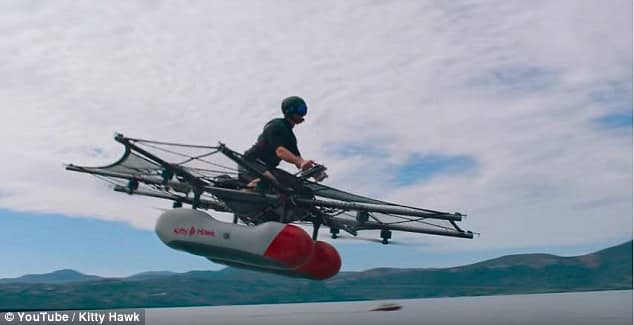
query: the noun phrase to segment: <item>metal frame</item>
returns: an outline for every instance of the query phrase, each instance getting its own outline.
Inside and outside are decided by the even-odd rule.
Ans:
[[[356,196],[365,202],[339,200],[325,195],[327,200],[315,198],[320,195],[305,186],[316,183],[276,169],[286,180],[297,180],[289,187],[270,181],[260,170],[244,160],[241,155],[221,143],[217,146],[196,146],[129,138],[117,133],[114,139],[125,146],[125,154],[114,163],[103,167],[83,167],[70,164],[66,166],[67,170],[120,179],[129,180],[129,186],[116,185],[114,191],[172,200],[181,204],[190,204],[193,208],[210,209],[225,212],[233,212],[223,201],[222,197],[240,197],[238,201],[284,207],[284,212],[280,221],[288,223],[303,221],[312,222],[314,227],[313,236],[315,240],[321,224],[330,227],[334,239],[339,229],[345,230],[354,235],[360,230],[381,230],[382,243],[387,243],[392,231],[398,231],[473,239],[474,233],[460,229],[456,223],[462,220],[464,215],[459,213],[451,213],[422,209]],[[273,187],[275,193],[263,193],[247,192],[219,187],[190,173],[187,169],[177,164],[170,163],[138,146],[135,142],[149,142],[158,144],[215,150],[263,180]],[[382,223],[378,220],[355,220],[324,213],[322,209],[337,209],[343,211],[356,211],[360,213],[379,213],[443,220],[448,221],[454,229],[450,230],[434,229],[422,229],[405,224],[408,220],[396,224]],[[132,152],[160,166],[167,172],[160,176],[135,175],[99,169],[113,167],[124,162]],[[300,220],[287,220],[287,211],[295,207],[307,210],[309,215]],[[157,192],[138,189],[138,182],[158,187]],[[214,200],[201,197],[204,192],[218,198]],[[187,182],[173,181],[175,176]],[[172,193],[172,191],[183,193],[184,195]],[[188,196],[190,192],[194,193],[193,197]],[[237,215],[233,222],[237,222]]]

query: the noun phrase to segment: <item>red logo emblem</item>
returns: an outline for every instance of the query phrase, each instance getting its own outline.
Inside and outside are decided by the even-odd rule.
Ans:
[[[196,231],[194,227],[192,226],[189,231],[189,236],[191,236],[195,235]]]

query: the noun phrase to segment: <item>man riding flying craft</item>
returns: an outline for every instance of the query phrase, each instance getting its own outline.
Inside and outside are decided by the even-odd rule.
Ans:
[[[269,170],[274,170],[282,160],[294,165],[303,172],[316,166],[314,160],[307,160],[302,157],[297,145],[297,140],[293,131],[294,126],[302,123],[307,113],[307,106],[305,102],[301,97],[296,96],[292,96],[283,100],[281,104],[281,108],[284,118],[276,118],[266,123],[255,144],[243,154],[243,158],[249,162],[254,162],[258,160],[266,165],[267,169],[264,175],[274,182],[278,182]],[[240,177],[249,182],[246,188],[254,189],[259,183],[260,179],[252,175],[247,171],[241,168],[240,173]]]

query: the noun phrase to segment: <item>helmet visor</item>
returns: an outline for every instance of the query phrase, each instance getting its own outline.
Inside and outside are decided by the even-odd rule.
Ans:
[[[307,113],[307,106],[305,105],[298,105],[296,108],[296,113],[301,116],[305,116]]]

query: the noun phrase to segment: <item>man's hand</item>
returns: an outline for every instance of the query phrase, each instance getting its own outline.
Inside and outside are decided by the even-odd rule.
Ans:
[[[304,171],[314,167],[317,164],[312,160],[307,160],[301,159],[296,166],[296,167],[302,171]]]
[[[305,160],[299,156],[296,156],[283,146],[276,147],[275,153],[280,159],[293,164],[299,169],[303,171],[312,168],[317,164],[312,160]]]

